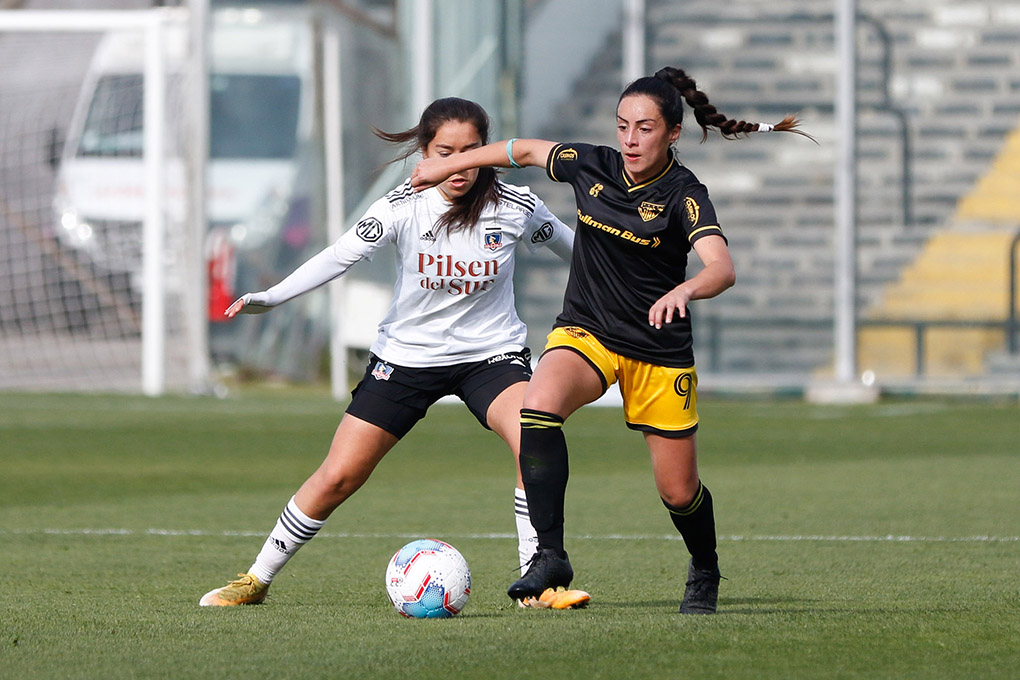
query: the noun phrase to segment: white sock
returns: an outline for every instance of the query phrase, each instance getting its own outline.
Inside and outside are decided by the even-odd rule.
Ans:
[[[310,518],[301,511],[292,497],[280,516],[274,528],[268,537],[249,572],[258,578],[263,584],[269,584],[277,574],[301,546],[313,538],[324,524],[326,520],[317,520]]]
[[[537,549],[538,541],[537,533],[531,523],[525,490],[515,487],[515,515],[518,539],[519,562],[521,566],[521,575],[523,576],[527,569],[526,564],[532,557]]]

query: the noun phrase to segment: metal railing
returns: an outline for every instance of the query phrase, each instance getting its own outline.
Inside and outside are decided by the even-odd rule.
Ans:
[[[901,199],[901,218],[904,226],[909,226],[914,222],[913,209],[913,188],[912,157],[910,126],[906,109],[896,104],[891,93],[893,40],[888,30],[883,22],[871,15],[858,12],[858,21],[871,27],[882,46],[881,69],[881,101],[872,106],[873,110],[893,115],[898,124],[900,141]]]
[[[996,330],[1001,330],[1005,333],[1009,334],[1009,320],[980,320],[976,319],[966,320],[938,319],[872,319],[858,321],[859,327],[888,328],[907,328],[913,330],[914,340],[914,373],[916,377],[923,377],[926,373],[926,348],[928,331],[933,328],[977,329]]]
[[[1020,232],[1013,242],[1011,253],[1012,274],[1010,284],[1010,298],[1012,313],[1004,320],[972,319],[877,319],[857,320],[858,330],[869,328],[902,328],[911,330],[913,334],[914,360],[914,376],[920,378],[926,375],[928,331],[938,328],[1000,330],[1005,334],[1011,355],[1017,353],[1017,335],[1020,325],[1016,309],[1017,284],[1015,267],[1017,247],[1020,242]],[[706,364],[710,371],[719,372],[724,370],[725,335],[727,330],[733,331],[755,329],[765,332],[772,330],[789,330],[793,329],[818,331],[832,329],[832,320],[828,318],[811,319],[797,318],[744,318],[709,316],[699,316],[695,324],[696,344],[700,352],[708,354]],[[813,366],[805,368],[805,374],[819,367]]]

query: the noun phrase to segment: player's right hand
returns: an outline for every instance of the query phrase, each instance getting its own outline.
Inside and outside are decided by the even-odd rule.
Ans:
[[[262,314],[270,310],[273,306],[265,304],[266,296],[265,292],[258,293],[246,293],[235,301],[225,310],[224,315],[228,318],[232,318],[238,314]]]
[[[224,314],[227,318],[233,318],[240,312],[250,299],[250,293],[247,293],[233,302],[225,311]]]
[[[411,184],[413,191],[418,192],[436,185],[440,184],[452,174],[446,171],[443,167],[443,159],[434,157],[432,158],[424,158],[416,165],[411,177]]]

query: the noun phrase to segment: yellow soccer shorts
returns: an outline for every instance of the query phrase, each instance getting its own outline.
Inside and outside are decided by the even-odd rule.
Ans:
[[[695,367],[683,368],[664,367],[624,357],[604,347],[590,332],[578,327],[556,327],[548,336],[545,350],[567,348],[581,355],[601,376],[605,389],[619,381],[623,402],[625,422],[632,429],[674,438],[690,436],[696,431],[699,420],[697,410],[697,373]]]

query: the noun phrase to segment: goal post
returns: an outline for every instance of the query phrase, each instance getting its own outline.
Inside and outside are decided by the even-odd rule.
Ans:
[[[164,62],[164,31],[170,16],[166,9],[127,11],[88,11],[24,10],[0,11],[0,32],[101,32],[113,30],[138,31],[144,34],[145,53],[143,57],[144,69],[143,141],[144,195],[145,208],[142,232],[141,340],[141,391],[147,395],[162,395],[166,386],[165,360],[166,334],[163,269],[166,149],[164,144],[166,92],[166,66]]]
[[[389,164],[393,149],[369,133],[373,126],[393,130],[413,124],[404,88],[406,59],[396,24],[319,5],[282,5],[217,7],[208,12],[206,84],[195,82],[196,56],[186,50],[196,24],[194,6],[122,11],[0,11],[0,201],[0,390],[113,391],[153,394],[200,389],[220,394],[231,377],[309,381],[331,375],[335,397],[345,399],[353,365],[364,361],[392,295],[392,252],[364,263],[337,282],[264,315],[243,315],[228,322],[222,313],[238,295],[271,286],[350,227],[371,201],[396,185],[408,170]],[[205,367],[207,383],[199,387],[195,376]],[[195,141],[204,128],[207,148]]]

